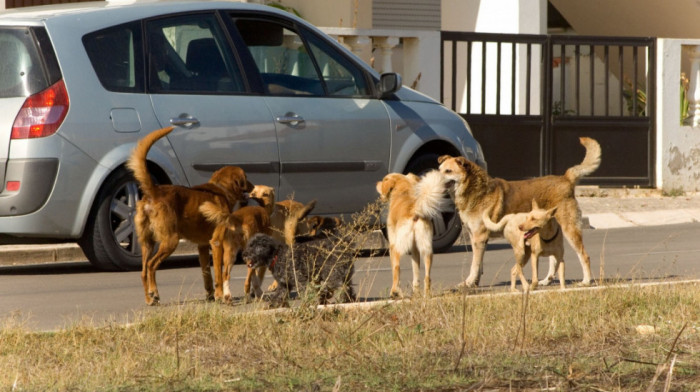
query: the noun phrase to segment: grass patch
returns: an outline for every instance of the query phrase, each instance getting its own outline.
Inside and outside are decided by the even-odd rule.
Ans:
[[[17,319],[5,319],[0,334],[0,390],[147,391],[260,391],[352,391],[359,390],[390,391],[517,390],[600,390],[609,391],[648,390],[697,391],[700,387],[700,286],[688,285],[601,289],[594,291],[552,291],[526,297],[515,295],[477,296],[451,294],[430,299],[421,298],[369,308],[296,308],[281,312],[240,313],[232,306],[208,303],[190,303],[153,309],[129,326],[114,325],[98,328],[80,324],[54,333],[28,332]],[[641,325],[653,326],[653,334],[640,334],[636,328]]]

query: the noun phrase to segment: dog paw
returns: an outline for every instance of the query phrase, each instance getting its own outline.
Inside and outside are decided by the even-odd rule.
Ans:
[[[575,284],[576,287],[588,287],[592,286],[592,282],[590,280],[588,281],[582,281]]]
[[[390,299],[394,300],[403,299],[403,294],[399,291],[394,291],[390,293]]]
[[[146,303],[148,306],[152,306],[159,305],[160,301],[159,295],[158,295],[154,292],[150,292],[146,298]]]
[[[457,289],[464,289],[477,288],[479,284],[478,280],[467,280],[457,285]]]
[[[554,280],[550,277],[548,277],[544,279],[539,281],[538,284],[538,285],[543,286],[549,286],[553,281]]]

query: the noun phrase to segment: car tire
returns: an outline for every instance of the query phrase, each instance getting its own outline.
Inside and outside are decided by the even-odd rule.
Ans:
[[[90,262],[99,269],[112,271],[119,270],[135,270],[141,268],[141,249],[136,236],[134,221],[136,202],[140,199],[140,195],[137,183],[131,174],[124,168],[120,168],[105,181],[95,201],[82,238],[79,240],[79,244]]]
[[[433,224],[434,233],[433,238],[433,252],[440,253],[449,250],[459,237],[462,229],[462,224],[458,214],[454,210],[451,212],[442,213],[442,218],[434,219]],[[411,159],[405,169],[404,174],[409,173],[413,173],[419,175],[431,170],[437,169],[439,165],[438,160],[439,154],[431,153],[425,153]]]

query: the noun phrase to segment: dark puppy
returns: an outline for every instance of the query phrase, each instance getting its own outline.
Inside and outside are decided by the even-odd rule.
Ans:
[[[273,239],[271,236],[259,233],[254,235],[249,241],[242,254],[243,259],[249,268],[254,269],[267,266],[278,283],[277,287],[270,295],[271,306],[279,306],[285,303],[290,291],[296,289],[297,293],[301,295],[305,294],[307,289],[318,287],[318,299],[321,304],[326,304],[333,296],[336,290],[342,289],[341,302],[348,302],[355,301],[356,297],[352,285],[352,279],[354,272],[354,259],[352,249],[329,238],[315,238],[289,246]]]

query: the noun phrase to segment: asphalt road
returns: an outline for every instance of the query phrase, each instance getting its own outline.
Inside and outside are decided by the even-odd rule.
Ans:
[[[14,267],[0,267],[0,319],[12,319],[30,329],[51,330],[86,322],[96,326],[107,322],[126,323],[136,320],[142,312],[151,312],[153,308],[146,307],[139,272],[99,272],[86,262]],[[700,223],[688,224],[584,231],[584,241],[591,258],[593,275],[598,280],[602,263],[606,279],[636,282],[700,278]],[[162,306],[170,306],[189,301],[200,301],[205,297],[196,257],[177,257],[165,262],[157,274]],[[387,298],[391,280],[388,256],[373,256],[359,259],[354,280],[361,302]],[[432,272],[434,292],[448,290],[463,280],[467,275],[472,254],[465,246],[455,246],[450,252],[435,256]],[[507,291],[509,283],[509,272],[513,262],[512,250],[501,238],[491,242],[486,253],[481,286],[484,291]],[[568,246],[565,254],[567,283],[571,284],[581,279],[581,268],[574,252]],[[245,269],[241,264],[233,268],[231,285],[234,296],[241,296]],[[409,257],[402,258],[401,282],[405,293],[410,293],[411,267]],[[547,263],[540,260],[540,278],[546,273]],[[237,302],[232,305],[219,305],[248,309]],[[272,281],[268,276],[263,286]],[[530,270],[527,266],[526,274],[529,278]]]

